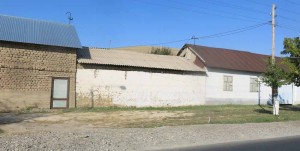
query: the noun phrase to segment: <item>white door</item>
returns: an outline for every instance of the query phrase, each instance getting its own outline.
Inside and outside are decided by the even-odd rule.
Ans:
[[[49,108],[68,108],[69,102],[68,104],[69,98],[69,78],[58,78],[54,77],[53,79],[52,77],[52,84],[51,101],[51,107]]]

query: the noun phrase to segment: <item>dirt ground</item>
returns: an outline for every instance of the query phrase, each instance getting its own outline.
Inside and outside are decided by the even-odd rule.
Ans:
[[[78,150],[150,150],[188,146],[193,146],[222,143],[237,141],[264,139],[300,135],[300,121],[292,121],[265,123],[220,124],[209,124],[193,125],[188,121],[201,120],[196,116],[198,112],[169,110],[168,111],[160,110],[132,110],[128,111],[113,111],[91,112],[80,111],[62,112],[55,112],[51,111],[44,113],[0,113],[0,129],[5,132],[0,134],[0,150],[71,150],[69,151]],[[223,111],[220,115],[224,116]]]
[[[68,113],[30,113],[26,114],[8,113],[0,113],[0,129],[4,130],[5,134],[28,133],[32,133],[40,131],[44,131],[56,129],[58,130],[62,128],[66,127],[70,130],[71,128],[75,130],[81,128],[114,128],[137,127],[144,127],[144,123],[153,123],[152,127],[156,127],[155,123],[163,122],[164,118],[177,117],[185,117],[192,116],[194,113],[187,113],[184,111],[175,111],[171,112],[167,111],[116,111],[112,112],[105,112],[101,113],[97,112],[82,112],[76,113],[72,112]],[[149,124],[146,125],[149,127]]]

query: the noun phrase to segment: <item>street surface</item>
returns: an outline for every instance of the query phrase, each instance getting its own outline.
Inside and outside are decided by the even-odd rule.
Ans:
[[[215,151],[299,151],[300,149],[299,142],[300,144],[300,135],[296,136],[288,137],[285,137],[268,139],[251,141],[236,142],[224,143],[221,144],[207,145],[190,147],[166,149],[163,150],[166,151]]]

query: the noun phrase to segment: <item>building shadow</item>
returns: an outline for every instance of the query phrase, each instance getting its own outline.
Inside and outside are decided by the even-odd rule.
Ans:
[[[299,112],[300,110],[300,106],[296,106],[290,105],[280,104],[280,108],[279,110],[294,111]],[[260,105],[259,104],[260,109],[256,109],[253,111],[260,113],[269,114],[273,114],[272,111],[272,106],[270,107],[264,107]]]
[[[294,111],[300,111],[300,106],[286,105],[280,105],[280,110]]]
[[[31,120],[35,118],[42,117],[44,117],[48,115],[44,113],[20,113],[22,114],[18,113],[0,113],[0,125],[10,124],[15,123],[19,123],[27,120]]]
[[[264,107],[260,105],[259,104],[260,109],[255,109],[254,111],[258,113],[268,114],[272,114],[272,111],[267,109],[265,109],[269,107]]]

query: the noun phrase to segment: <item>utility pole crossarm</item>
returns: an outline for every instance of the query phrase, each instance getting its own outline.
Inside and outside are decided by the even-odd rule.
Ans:
[[[196,40],[200,39],[194,36],[193,35],[191,39],[194,41],[194,46],[195,44],[195,40]]]

